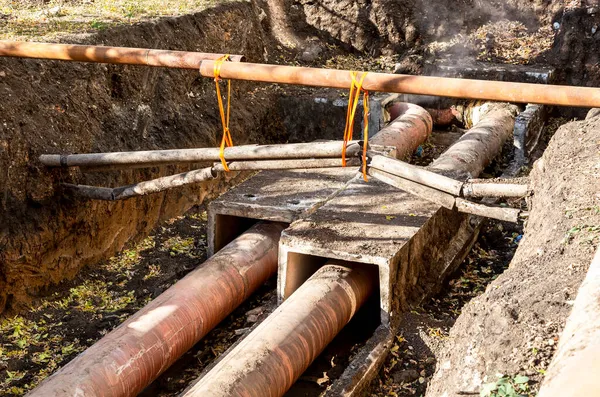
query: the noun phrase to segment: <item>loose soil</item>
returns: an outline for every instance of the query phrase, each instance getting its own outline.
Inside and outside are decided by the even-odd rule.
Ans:
[[[452,328],[449,339],[436,355],[437,371],[427,389],[427,396],[451,396],[463,393],[479,393],[483,384],[496,382],[498,373],[513,377],[519,375],[528,376],[532,395],[536,390],[551,359],[580,284],[584,277],[600,239],[600,206],[598,160],[600,145],[600,118],[569,123],[558,129],[540,160],[536,162],[530,176],[530,183],[536,194],[530,199],[530,215],[526,225],[523,239],[508,269],[489,285],[483,294],[468,303]]]

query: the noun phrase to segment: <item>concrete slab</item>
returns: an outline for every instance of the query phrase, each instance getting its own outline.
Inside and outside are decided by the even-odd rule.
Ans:
[[[356,173],[356,167],[342,168],[316,169],[273,171],[264,171],[259,173],[211,202],[208,209],[208,254],[212,255],[231,241],[249,227],[257,220],[263,220],[290,223],[304,215],[308,214],[341,189]]]
[[[337,259],[379,267],[379,280],[381,321],[383,325],[395,326],[400,312],[407,309],[435,289],[440,280],[453,265],[464,257],[465,246],[473,236],[473,229],[465,216],[414,196],[371,178],[368,183],[356,177],[346,187],[308,216],[294,222],[283,233],[280,242],[278,281],[278,295],[281,301],[289,296],[328,259]]]
[[[524,65],[499,65],[490,63],[474,61],[462,61],[458,63],[452,62],[443,62],[435,63],[425,68],[424,74],[445,77],[452,77],[472,79],[525,82],[528,83],[535,83],[550,84],[554,81],[555,71],[551,66],[542,66],[538,65],[534,66]]]

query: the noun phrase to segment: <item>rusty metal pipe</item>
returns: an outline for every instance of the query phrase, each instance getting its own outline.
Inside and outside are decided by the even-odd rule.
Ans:
[[[391,146],[396,147],[396,158],[403,159],[411,156],[418,146],[425,142],[432,132],[433,126],[432,116],[423,108],[414,104],[404,103],[398,103],[398,111],[395,118],[387,126],[382,129],[369,140],[370,145]]]
[[[242,396],[280,396],[284,394],[349,321],[374,290],[377,276],[363,267],[352,268],[349,264],[331,261],[310,278],[249,335],[223,358],[203,377],[181,395],[187,397]]]
[[[30,397],[55,397],[62,396],[111,397],[134,396],[149,384],[255,291],[261,285],[276,272],[279,237],[285,226],[274,223],[259,223],[251,228],[139,311],[114,330],[47,379],[29,394]]]
[[[363,84],[364,90],[372,91],[389,92],[475,99],[506,102],[529,103],[584,107],[600,107],[600,88],[549,85],[493,81],[380,73],[368,73]],[[224,78],[299,85],[348,89],[351,83],[351,75],[350,71],[249,63],[225,63],[221,69],[221,76]],[[200,73],[206,77],[213,77],[214,61],[207,60],[201,62]]]
[[[150,66],[197,70],[202,60],[215,60],[224,55],[222,54],[136,48],[65,44],[41,43],[6,41],[0,41],[0,56],[84,62]],[[244,60],[244,55],[230,55],[230,61],[239,62]]]
[[[438,109],[428,108],[424,108],[429,114],[432,120],[434,125],[441,126],[447,126],[453,123],[459,121],[457,117],[459,114],[457,110],[452,108]],[[387,111],[391,120],[395,119],[405,112],[407,103],[399,102],[395,102],[390,105],[386,107],[386,112]]]

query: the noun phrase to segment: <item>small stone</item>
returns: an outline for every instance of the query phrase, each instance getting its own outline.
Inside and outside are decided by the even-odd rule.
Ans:
[[[555,343],[556,342],[552,339],[551,339],[547,341],[547,343],[549,346],[553,346]]]
[[[60,6],[55,6],[57,7],[53,7],[48,10],[48,15],[53,16],[60,16],[62,10]]]
[[[245,328],[241,328],[234,331],[235,335],[238,336],[246,334],[250,329],[251,328],[247,327]]]
[[[0,77],[6,77],[6,72],[4,71],[0,71]]]
[[[559,22],[554,22],[553,26],[554,30],[559,30],[561,26]]]
[[[263,313],[265,309],[264,306],[259,306],[246,312],[246,316],[250,316],[255,315],[257,316],[262,314]]]
[[[419,379],[419,374],[416,370],[410,369],[406,369],[408,370],[399,371],[393,374],[393,379],[395,383],[410,383],[418,379]]]
[[[420,384],[423,384],[425,382],[425,378],[423,377],[419,377],[419,379],[418,379]]]

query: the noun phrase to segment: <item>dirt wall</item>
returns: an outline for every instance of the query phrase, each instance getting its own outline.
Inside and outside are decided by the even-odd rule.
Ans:
[[[519,21],[534,29],[540,22],[547,22],[560,12],[563,1],[537,0],[525,2],[517,0],[504,1],[486,0],[459,0],[450,2],[442,0],[408,0],[404,1],[386,0],[299,0],[307,24],[354,49],[376,55],[382,52],[387,53],[401,52],[423,43],[438,39],[449,38],[459,33],[465,34],[479,26],[504,19]]]
[[[127,241],[148,233],[158,221],[178,215],[207,196],[222,190],[222,182],[209,183],[122,202],[96,202],[68,199],[60,192],[59,183],[64,182],[106,186],[117,186],[185,170],[185,167],[165,167],[142,170],[85,175],[78,171],[46,170],[36,161],[40,153],[72,153],[215,146],[221,132],[212,80],[200,78],[196,72],[143,67],[100,65],[0,58],[0,209],[0,313],[6,307],[24,302],[40,288],[74,275],[80,268],[122,248]],[[90,36],[66,37],[62,41],[111,45],[242,53],[250,60],[262,61],[264,46],[262,29],[249,3],[236,3],[211,9],[195,15],[109,30]],[[232,127],[235,143],[268,141],[275,139],[262,127],[272,94],[249,83],[235,82]]]
[[[498,373],[511,377],[518,374],[529,376],[531,388],[536,388],[554,353],[559,336],[574,299],[600,241],[600,197],[598,193],[598,153],[600,138],[600,118],[596,117],[588,120],[569,123],[563,126],[556,132],[542,158],[536,162],[530,177],[530,183],[535,192],[530,205],[530,215],[526,225],[524,236],[508,269],[487,287],[486,291],[466,305],[453,328],[438,360],[436,373],[427,390],[427,396],[453,396],[459,394],[478,394],[483,383],[495,383]]]

